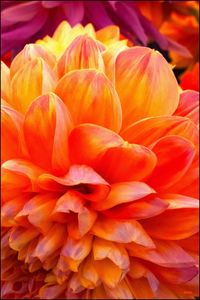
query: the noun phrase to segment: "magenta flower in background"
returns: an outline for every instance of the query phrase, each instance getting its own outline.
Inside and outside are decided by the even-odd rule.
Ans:
[[[62,20],[67,20],[73,26],[79,23],[83,24],[92,23],[97,30],[108,25],[115,24],[119,26],[123,35],[138,45],[146,45],[150,41],[154,41],[164,50],[172,50],[184,56],[190,56],[189,51],[184,47],[166,37],[159,32],[147,18],[143,16],[134,1],[1,1],[2,43],[1,55],[11,50],[16,53],[27,43],[35,42],[38,39],[53,33],[55,29]]]

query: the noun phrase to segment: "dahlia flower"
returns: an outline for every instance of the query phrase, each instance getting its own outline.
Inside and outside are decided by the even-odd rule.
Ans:
[[[133,44],[146,45],[151,40],[156,41],[160,48],[167,50],[172,50],[186,58],[191,56],[189,52],[186,48],[161,34],[157,28],[153,25],[143,13],[146,13],[145,7],[149,5],[146,3],[142,7],[142,11],[140,11],[137,1],[109,1],[2,1],[2,11],[1,15],[2,23],[2,54],[11,50],[16,53],[27,43],[35,42],[38,38],[42,38],[46,35],[51,35],[57,26],[62,20],[66,20],[73,26],[79,23],[86,24],[90,22],[94,25],[96,29],[100,29],[106,26],[115,24],[119,26],[122,34],[135,43]],[[160,19],[159,10],[153,17],[154,20]],[[176,7],[182,7],[181,3],[176,2]],[[166,3],[167,9],[171,7],[170,3]],[[152,3],[153,9],[158,4]]]
[[[198,92],[189,90],[181,93],[171,66],[158,51],[139,46],[129,47],[125,41],[120,41],[119,29],[113,25],[96,32],[92,25],[71,27],[64,21],[56,30],[52,38],[48,37],[35,44],[29,44],[13,59],[10,69],[2,63],[2,209],[2,299],[184,299],[193,299],[198,293],[197,265],[198,243]]]

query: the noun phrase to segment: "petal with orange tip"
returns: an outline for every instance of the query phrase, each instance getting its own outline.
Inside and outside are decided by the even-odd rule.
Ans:
[[[142,182],[136,182],[132,181],[134,182],[122,182],[114,184],[111,185],[111,190],[108,196],[104,201],[95,203],[91,206],[96,210],[101,211],[114,207],[118,205],[132,202],[143,198],[147,196],[152,195],[156,193],[153,189],[146,184]]]
[[[25,113],[30,105],[36,97],[49,92],[53,90],[55,86],[56,82],[56,77],[55,75],[48,65],[42,58],[39,57],[27,62],[22,68],[21,68],[16,72],[11,81],[11,93],[12,105],[18,110],[23,113]]]
[[[122,278],[123,274],[123,270],[121,269],[114,263],[110,260],[106,258],[107,259],[100,260],[96,260],[95,263],[95,269],[96,269],[99,276],[104,285],[108,286],[110,288],[114,288],[118,285]]]
[[[14,160],[9,160],[3,163],[2,166],[2,191],[3,195],[2,200],[5,201],[10,200],[8,199],[13,199],[13,197],[17,196],[23,192],[38,192],[38,186],[36,182],[36,181],[38,177],[43,171],[43,170],[37,167],[30,162],[20,159],[12,159]]]
[[[28,62],[35,59],[40,57],[41,58],[48,64],[50,68],[53,68],[56,61],[55,57],[48,49],[41,45],[33,44],[27,44],[23,49],[23,50],[18,53],[14,58],[12,61],[10,68],[11,79],[18,71],[21,68]]]
[[[157,191],[161,191],[165,190],[171,186],[175,183],[179,181],[189,168],[192,162],[196,152],[195,147],[190,141],[184,138],[177,136],[167,136],[159,139],[152,147],[152,151],[156,154],[158,161],[156,166],[147,182],[150,186],[154,187]]]
[[[199,124],[199,92],[191,90],[184,90],[180,95],[180,99],[179,104],[174,114],[175,115],[177,115],[189,118],[197,125]]]
[[[102,54],[102,55],[104,62],[105,68],[105,72],[106,76],[110,79],[113,84],[115,85],[116,66],[116,60],[118,56],[122,51],[127,49],[126,41],[124,40],[120,41],[118,41],[113,44],[110,45]]]
[[[82,236],[88,232],[93,225],[95,221],[97,216],[96,212],[84,207],[84,201],[85,201],[76,191],[70,190],[69,191],[59,198],[54,209],[52,214],[59,213],[68,213],[73,212],[78,214],[78,223],[79,231],[81,235]]]
[[[28,244],[31,241],[37,236],[39,235],[39,233],[36,229],[32,228],[28,228],[18,227],[13,227],[10,234],[9,240],[9,244],[11,248],[17,251],[18,251]]]
[[[10,96],[10,71],[9,69],[3,61],[1,61],[1,97],[5,100],[9,102],[11,101]]]
[[[53,171],[55,174],[62,175],[66,173],[69,165],[68,154],[68,147],[67,142],[68,136],[72,126],[71,119],[69,113],[67,109],[59,97],[52,93],[38,97],[31,105],[25,116],[24,127],[24,133],[27,145],[32,161],[44,169]]]
[[[120,130],[121,126],[122,118],[121,107],[119,99],[114,87],[104,74],[98,71],[94,70],[77,70],[71,72],[60,79],[56,88],[55,92],[64,102],[68,108],[72,116],[75,125],[82,123],[92,123],[103,126],[117,132]]]
[[[172,135],[176,135],[180,136],[189,140],[195,144],[198,142],[198,130],[196,127],[188,118],[179,116],[161,116],[159,117],[151,117],[140,120],[128,126],[125,130],[120,133],[121,136],[130,143],[134,143],[146,146],[148,147],[159,139],[165,136]]]
[[[72,271],[77,272],[78,268],[78,267],[82,261],[86,258],[91,250],[92,244],[92,239],[93,239],[92,235],[87,235],[78,240],[76,240],[69,237],[68,238],[64,245],[62,249],[61,254],[64,258],[65,262],[67,263],[69,267]]]
[[[69,137],[69,151],[70,159],[72,163],[85,164],[93,166],[98,155],[108,148],[121,145],[123,144],[123,139],[119,135],[112,131],[106,128],[93,124],[82,124],[73,129]],[[87,151],[80,151],[80,149],[87,149]]]
[[[193,235],[198,232],[198,215],[199,205],[197,199],[195,199],[181,195],[166,195],[165,201],[169,203],[169,207],[165,211],[159,215],[146,220],[142,220],[141,223],[150,236],[160,239],[165,240],[179,240],[187,238]]]
[[[100,280],[99,275],[95,267],[95,262],[93,257],[91,256],[93,255],[88,255],[88,256],[81,264],[78,272],[78,276],[81,284],[84,288],[89,289],[93,289],[100,284]]]
[[[23,130],[23,123],[24,119],[22,115],[18,112],[10,107],[3,105],[2,104],[1,111],[1,115],[2,137],[2,146],[1,151],[2,149],[1,161],[2,163],[10,159],[17,158],[26,158],[29,156],[28,155],[24,139]]]
[[[103,59],[101,55],[101,51],[105,49],[105,47],[94,40],[90,37],[86,35],[80,35],[69,45],[59,60],[56,66],[57,73],[59,78],[63,77],[65,74],[71,71],[78,69],[95,69],[99,70],[103,72],[104,70],[104,64]]]
[[[106,240],[121,243],[129,243],[134,241],[134,242],[145,246],[150,248],[154,247],[154,243],[153,242],[149,236],[138,222],[134,220],[122,221],[120,221],[103,217],[101,217],[96,221],[92,229],[93,234],[97,236]]]
[[[97,164],[95,168],[99,174],[105,178],[108,182],[113,183],[124,181],[138,181],[143,179],[151,174],[156,165],[157,160],[155,154],[149,149],[143,146],[138,145],[134,144],[128,144],[126,141],[122,146],[109,148],[98,158]]]
[[[63,177],[57,177],[50,174],[43,174],[38,178],[38,183],[41,188],[45,190],[49,190],[58,191],[63,190],[63,187],[68,188],[72,188],[84,198],[93,201],[99,201],[104,199],[108,194],[110,190],[110,185],[97,173],[91,168],[84,165],[72,165],[70,168],[68,173]]]
[[[137,46],[123,51],[119,54],[116,60],[116,89],[120,98],[123,114],[123,129],[133,122],[141,119],[147,117],[165,115],[172,115],[178,106],[179,97],[178,84],[171,68],[171,67],[159,52],[149,48]]]
[[[61,248],[63,244],[63,240],[67,235],[67,230],[65,226],[58,224],[54,224],[49,230],[47,234],[43,237],[41,235],[41,237],[35,249],[32,254],[33,257],[36,257],[40,259],[42,263],[47,257],[48,257],[52,255],[57,249]]]
[[[97,260],[102,261],[102,260],[107,258],[111,260],[112,262],[122,269],[127,270],[128,270],[129,266],[129,258],[128,254],[123,245],[117,244],[110,241],[98,238],[95,238],[94,242],[93,243],[93,256],[95,261]]]

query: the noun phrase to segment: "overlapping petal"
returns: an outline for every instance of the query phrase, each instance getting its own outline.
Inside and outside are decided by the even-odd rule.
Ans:
[[[118,96],[113,86],[103,73],[99,72],[95,70],[76,70],[67,74],[59,81],[57,86],[55,92],[64,102],[68,108],[72,116],[75,125],[82,123],[92,123],[103,126],[117,132],[120,130],[121,126],[122,117],[121,112],[121,108]],[[79,112],[81,109],[81,115]]]

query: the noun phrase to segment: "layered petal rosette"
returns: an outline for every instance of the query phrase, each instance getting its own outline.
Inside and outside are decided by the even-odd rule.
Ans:
[[[64,21],[59,26],[53,36],[26,46],[13,60],[10,69],[2,63],[2,211],[2,299],[11,299],[184,299],[193,299],[198,293],[198,199],[198,92],[189,90],[181,93],[171,67],[159,52],[141,46],[129,47],[126,40],[121,41],[118,27],[110,26],[96,32],[92,25],[71,27]]]

